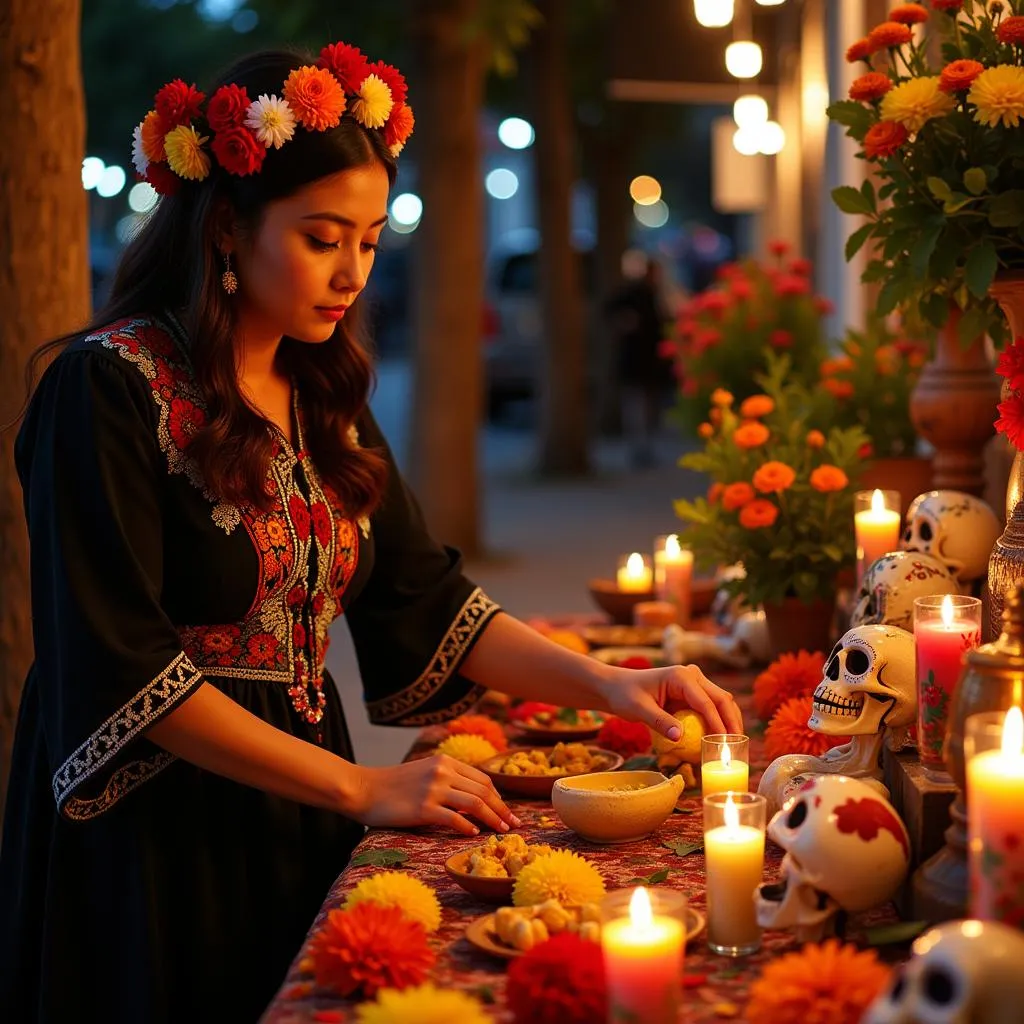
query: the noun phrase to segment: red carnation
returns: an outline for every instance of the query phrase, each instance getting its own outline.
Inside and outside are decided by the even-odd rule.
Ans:
[[[233,84],[229,84],[218,89],[211,98],[207,108],[207,120],[213,132],[221,132],[244,125],[247,110],[251,102],[244,88]]]
[[[339,42],[327,45],[321,51],[317,66],[329,70],[338,81],[345,93],[356,93],[363,80],[367,76],[369,66],[366,58],[358,48],[349,44]]]
[[[156,92],[155,109],[168,129],[190,122],[198,116],[200,106],[205,98],[205,94],[197,90],[194,85],[187,85],[182,79],[176,79]]]
[[[267,149],[248,128],[237,126],[217,133],[212,141],[211,148],[219,163],[228,173],[243,176],[259,171],[266,155]]]
[[[603,956],[600,944],[580,939],[578,935],[566,932],[540,943],[509,966],[506,999],[515,1024],[593,1024],[607,1019],[607,998]]]
[[[889,157],[909,140],[909,133],[903,125],[896,122],[880,121],[870,127],[863,141],[864,151],[867,158],[872,159]]]
[[[968,59],[962,59],[951,62],[941,71],[939,88],[943,91],[948,93],[959,92],[968,90],[975,79],[985,70],[984,65],[977,61]]]
[[[868,60],[873,51],[870,43],[867,38],[863,38],[853,43],[847,50],[845,56],[847,62],[852,63],[861,60]]]
[[[813,270],[813,266],[810,260],[803,258],[796,258],[791,261],[789,269],[791,274],[802,276],[809,276]]]
[[[652,745],[650,729],[642,723],[629,721],[612,715],[606,720],[596,738],[596,745],[602,749],[610,750],[626,758],[650,752]]]
[[[367,66],[367,72],[380,78],[390,89],[393,101],[396,105],[405,102],[408,94],[406,79],[396,68],[381,61],[378,61]]]
[[[997,37],[1001,43],[1018,45],[1024,43],[1024,16],[1012,15],[1002,20],[996,30]]]
[[[869,102],[880,98],[892,88],[892,83],[888,76],[878,72],[869,72],[857,78],[851,85],[849,89],[849,97],[853,100],[861,102]]]
[[[164,164],[154,162],[150,162],[144,179],[161,195],[174,195],[180,187],[182,180]]]

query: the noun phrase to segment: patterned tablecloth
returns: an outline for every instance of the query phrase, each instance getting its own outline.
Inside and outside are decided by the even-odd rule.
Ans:
[[[442,927],[432,938],[439,955],[432,977],[436,984],[473,993],[494,1004],[488,1007],[497,1024],[512,1022],[504,1000],[507,962],[477,950],[463,935],[469,923],[495,909],[465,892],[444,873],[445,859],[482,842],[436,829],[410,830],[371,829],[356,852],[398,847],[410,858],[402,866],[435,890],[442,906]],[[670,874],[663,884],[686,891],[692,907],[705,911],[705,861],[701,851],[681,857],[662,844],[667,840],[701,842],[702,816],[699,795],[684,795],[676,812],[650,838],[629,844],[605,847],[587,842],[563,826],[548,801],[508,800],[522,824],[521,832],[527,841],[571,849],[585,856],[600,868],[609,890],[626,886],[634,879],[667,868]],[[734,960],[709,953],[703,933],[688,944],[685,962],[685,1005],[678,1021],[693,1024],[706,1021],[743,1020],[749,987],[766,961],[800,946],[787,932],[765,932],[762,950],[755,956]],[[263,1018],[263,1024],[298,1024],[302,1022],[346,1022],[353,1019],[352,1002],[315,988],[310,974],[302,972],[305,944],[290,968],[287,978]],[[751,736],[751,784],[754,789],[765,763],[759,725],[750,711],[751,674],[715,673],[715,680],[735,692]],[[348,893],[359,881],[380,869],[368,866],[345,869],[331,888],[312,927],[311,935],[329,910],[340,907]],[[866,928],[898,921],[892,906],[851,918],[846,938],[861,941]],[[774,877],[783,854],[770,840],[767,844],[765,878]],[[420,736],[409,755],[418,756],[428,751],[437,739],[437,728]],[[886,960],[906,955],[902,948],[885,952]]]

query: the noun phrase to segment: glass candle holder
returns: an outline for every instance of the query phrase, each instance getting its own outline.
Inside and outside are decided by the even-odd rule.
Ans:
[[[731,791],[746,792],[749,787],[749,737],[741,734],[707,734],[702,738],[701,751],[701,791],[703,796]]]
[[[1024,888],[1019,881],[1024,875],[1024,716],[1016,705],[1007,712],[985,712],[969,716],[965,725],[964,748],[967,786],[970,916],[982,920],[998,921],[1020,929],[1024,920]]]
[[[681,990],[686,934],[685,922],[687,901],[684,893],[673,889],[640,887],[613,891],[601,903],[601,942],[606,974],[609,1024],[625,1024],[642,1021],[646,1024],[675,1024],[682,999]]]
[[[689,622],[691,615],[692,596],[693,552],[681,546],[677,534],[656,536],[654,550],[654,588],[656,597],[660,600],[671,602],[676,608],[676,622],[684,626]]]
[[[707,928],[708,946],[715,953],[734,957],[748,955],[757,951],[761,944],[761,929],[757,922],[754,896],[763,879],[767,800],[763,795],[745,792],[727,792],[705,796],[703,800],[704,834],[706,868]]]
[[[616,579],[617,586],[620,592],[637,593],[651,593],[653,574],[649,559],[638,551],[627,555],[623,555],[619,557]]]
[[[898,549],[902,526],[901,505],[901,494],[897,491],[876,489],[872,491],[858,491],[854,497],[854,523],[857,558],[857,582],[858,588],[864,574],[873,562],[885,554]]]
[[[979,646],[981,641],[982,603],[980,599],[961,595],[943,595],[916,598],[914,602],[914,625],[918,706],[918,745],[921,762],[929,781],[951,784],[953,780],[946,769],[944,747],[955,688],[960,676],[965,652]]]

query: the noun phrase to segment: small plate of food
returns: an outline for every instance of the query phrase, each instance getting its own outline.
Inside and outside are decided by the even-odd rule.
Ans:
[[[568,708],[534,702],[530,702],[515,709],[510,717],[511,723],[519,732],[518,738],[527,742],[544,744],[559,741],[577,741],[591,739],[597,735],[604,723],[605,716],[597,711]]]
[[[598,771],[611,771],[623,765],[623,758],[614,752],[576,742],[558,743],[552,748],[515,748],[486,760],[475,767],[489,776],[499,791],[509,794],[537,798],[550,798],[552,787],[556,779],[576,776]]]
[[[639,669],[645,669],[666,666],[666,661],[661,647],[629,645],[631,646],[614,646],[598,648],[591,652],[591,657],[605,664],[620,667]]]
[[[511,832],[503,835],[492,835],[482,844],[454,855],[445,861],[445,871],[457,884],[471,894],[487,902],[510,904],[516,879],[522,868],[540,856],[553,852],[553,848],[543,844],[530,844],[519,834]]]

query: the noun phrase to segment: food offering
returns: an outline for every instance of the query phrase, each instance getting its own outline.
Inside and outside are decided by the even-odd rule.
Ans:
[[[467,930],[466,938],[479,948],[494,955],[509,958],[521,955],[547,939],[564,932],[577,934],[585,941],[599,942],[600,936],[600,911],[596,902],[576,906],[564,904],[552,898],[541,904],[527,907],[502,907],[494,913],[475,921]]]
[[[538,858],[554,852],[552,847],[544,844],[528,844],[520,834],[510,833],[503,835],[492,835],[482,844],[450,857],[445,864],[446,873],[459,885],[468,892],[486,901],[502,903],[511,901],[516,878],[524,867],[532,863]]]
[[[522,739],[531,742],[580,741],[596,736],[604,722],[605,716],[597,711],[562,707],[534,702],[522,705],[510,715],[512,723],[521,731]]]
[[[623,763],[622,757],[610,751],[576,742],[560,742],[552,748],[520,748],[492,757],[478,765],[479,769],[487,774],[502,792],[532,797],[549,797],[555,779],[615,769]]]

